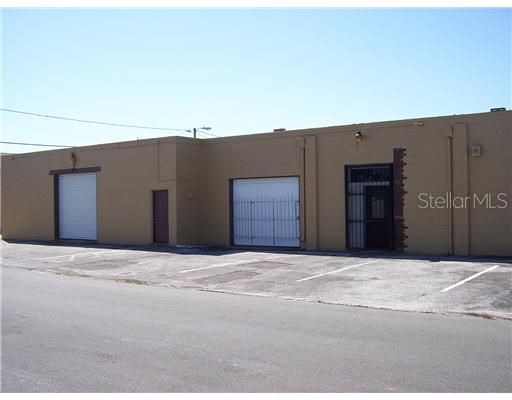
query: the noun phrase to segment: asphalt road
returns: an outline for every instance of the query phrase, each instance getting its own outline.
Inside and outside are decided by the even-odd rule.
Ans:
[[[2,392],[55,392],[140,392],[289,392],[490,391],[512,391],[511,374],[511,325],[510,321],[389,311],[215,293],[186,289],[173,289],[50,274],[3,267],[2,275]]]

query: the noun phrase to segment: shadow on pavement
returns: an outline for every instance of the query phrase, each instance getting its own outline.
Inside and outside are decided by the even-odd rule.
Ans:
[[[392,251],[372,251],[368,250],[352,251],[310,251],[291,248],[248,247],[236,246],[231,247],[217,246],[171,246],[163,244],[137,245],[102,244],[96,242],[77,240],[30,241],[24,240],[4,240],[3,241],[10,244],[21,244],[51,246],[60,247],[75,247],[97,249],[129,250],[159,253],[200,255],[219,256],[230,254],[252,252],[257,253],[280,254],[307,255],[337,257],[350,257],[361,258],[413,260],[435,262],[492,262],[512,264],[512,257],[498,256],[466,256],[432,255],[409,253],[406,254]]]

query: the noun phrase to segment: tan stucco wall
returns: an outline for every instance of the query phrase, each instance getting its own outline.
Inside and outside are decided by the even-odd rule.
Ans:
[[[307,232],[303,232],[304,248],[326,250],[345,250],[345,210],[344,165],[351,165],[393,162],[393,148],[407,148],[405,175],[405,199],[404,214],[407,227],[406,252],[442,254],[512,255],[512,205],[505,209],[420,209],[418,196],[421,192],[443,197],[451,188],[450,178],[453,174],[453,193],[458,196],[491,193],[494,199],[499,192],[508,193],[508,200],[512,204],[512,176],[511,112],[504,112],[396,121],[381,123],[292,131],[287,132],[210,140],[203,144],[206,150],[207,180],[203,203],[207,234],[205,242],[229,245],[229,179],[245,177],[259,177],[299,175],[303,186],[305,172],[307,186],[301,188],[302,205],[306,212],[302,219],[302,227],[307,226]],[[482,157],[470,157],[470,148],[474,145],[482,145]],[[452,154],[446,132],[447,127],[453,134]],[[363,131],[364,139],[358,143],[353,135],[358,131]],[[301,143],[304,137],[305,153]],[[449,169],[453,163],[453,173]]]
[[[53,239],[54,230],[53,209],[53,177],[47,174],[52,164],[58,164],[56,153],[50,158],[45,157],[18,158],[14,159],[15,156],[2,157],[2,188],[1,192],[2,200],[1,204],[2,210],[2,238],[8,239],[47,240]]]
[[[512,255],[512,132],[512,112],[495,115],[488,114],[481,118],[468,118],[468,146],[481,145],[482,153],[481,157],[468,157],[469,186],[469,192],[482,193],[491,193],[494,199],[499,192],[507,192],[509,205],[508,209],[487,209],[483,208],[469,209],[469,248],[471,254],[489,254]]]
[[[204,182],[203,149],[200,142],[179,142],[177,148],[176,156],[177,172],[177,177],[179,184],[177,188],[176,208],[177,212],[177,229],[178,243],[181,245],[191,245],[203,242],[201,236],[204,228],[201,223],[202,219]]]
[[[170,244],[210,244],[229,245],[229,179],[256,177],[299,176],[301,185],[301,245],[306,249],[341,250],[345,248],[345,215],[344,166],[351,165],[393,162],[393,148],[406,148],[404,217],[407,227],[406,252],[441,254],[512,255],[512,205],[505,209],[419,209],[418,194],[424,192],[443,197],[452,187],[454,195],[507,193],[512,204],[512,112],[500,112],[429,118],[292,131],[206,140],[167,138],[76,148],[78,167],[101,166],[98,176],[98,242],[146,244],[152,242],[151,190],[169,189]],[[48,170],[69,168],[70,149],[12,156],[2,160],[2,200],[3,234],[5,238],[53,240],[53,177],[48,175]],[[471,157],[470,150],[472,145],[481,145],[482,157]],[[365,138],[358,143],[354,135],[356,131],[362,131]]]
[[[50,170],[71,168],[70,156],[72,151],[77,155],[76,168],[101,166],[101,171],[97,173],[97,237],[99,242],[110,243],[145,244],[152,242],[152,190],[169,190],[169,206],[170,244],[177,244],[176,223],[176,143],[172,140],[142,141],[55,151],[51,151],[12,156],[2,159],[4,178],[2,184],[4,189],[2,206],[5,213],[3,238],[33,240],[54,240],[53,183],[53,176],[48,175]]]
[[[301,154],[297,145],[295,139],[284,136],[272,136],[264,140],[256,137],[250,138],[239,138],[228,140],[213,141],[209,143],[203,144],[205,156],[204,160],[206,181],[204,185],[202,222],[204,243],[228,245],[230,240],[229,229],[229,179],[257,177],[288,176],[301,175]]]
[[[393,148],[407,148],[405,174],[407,178],[405,182],[406,195],[404,212],[406,224],[409,228],[406,233],[408,237],[407,245],[409,251],[424,251],[428,246],[428,252],[437,253],[446,253],[445,240],[447,219],[443,217],[444,212],[427,210],[417,211],[416,200],[418,192],[436,192],[446,181],[445,158],[444,143],[437,129],[431,125],[417,127],[408,123],[357,129],[363,131],[364,139],[359,142],[355,141],[353,129],[319,135],[319,174],[320,178],[319,193],[319,220],[320,246],[324,249],[334,249],[345,248],[345,208],[344,165],[384,163],[393,163]]]

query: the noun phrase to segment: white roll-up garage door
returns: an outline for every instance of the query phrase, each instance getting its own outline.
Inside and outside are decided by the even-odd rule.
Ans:
[[[233,213],[233,244],[238,245],[300,247],[300,214],[299,191],[299,177],[286,177],[284,178],[238,179],[233,181],[232,209]]]
[[[59,175],[59,237],[63,239],[73,239],[96,240],[96,173],[86,173],[82,174],[67,174]]]

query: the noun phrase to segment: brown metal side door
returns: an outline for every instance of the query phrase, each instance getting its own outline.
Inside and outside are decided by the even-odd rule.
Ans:
[[[168,209],[168,190],[159,190],[157,191],[153,191],[153,239],[155,243],[169,243],[169,232]]]

